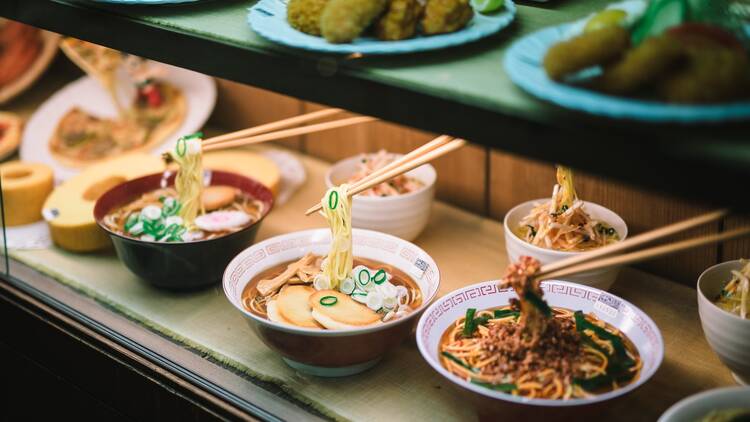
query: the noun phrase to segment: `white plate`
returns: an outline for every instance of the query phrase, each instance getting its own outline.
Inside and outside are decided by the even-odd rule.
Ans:
[[[73,107],[78,106],[84,110],[97,116],[112,118],[116,117],[116,109],[110,98],[97,82],[90,77],[86,76],[68,84],[42,104],[27,122],[23,134],[20,150],[21,160],[46,164],[52,167],[58,183],[78,173],[81,169],[66,166],[55,159],[50,152],[48,144],[60,119]],[[164,64],[168,71],[165,79],[183,91],[187,101],[187,114],[182,126],[160,144],[151,149],[155,153],[162,153],[181,136],[195,132],[202,128],[213,110],[216,98],[216,87],[213,78],[199,73]]]

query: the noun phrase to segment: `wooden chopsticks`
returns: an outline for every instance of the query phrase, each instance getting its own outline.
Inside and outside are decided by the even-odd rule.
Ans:
[[[750,227],[744,227],[720,233],[713,234],[648,248],[620,255],[613,255],[618,252],[645,244],[667,236],[723,218],[729,214],[729,210],[718,210],[647,232],[624,241],[613,244],[567,259],[542,266],[540,270],[534,277],[538,279],[552,279],[610,267],[637,263],[679,252],[696,247],[729,240],[750,235]]]
[[[202,143],[203,150],[208,151],[249,145],[301,135],[324,131],[378,120],[377,118],[365,116],[352,117],[295,128],[287,128],[340,113],[342,109],[327,109],[254,127],[206,139]]]
[[[441,136],[414,150],[371,174],[352,185],[348,191],[347,196],[351,197],[368,189],[411,170],[439,157],[455,150],[465,145],[466,141],[445,135]],[[321,209],[322,205],[318,204],[306,210],[305,215],[309,215]]]

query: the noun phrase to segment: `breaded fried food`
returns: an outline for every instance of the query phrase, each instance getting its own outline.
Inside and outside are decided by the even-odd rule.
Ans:
[[[322,35],[326,40],[332,43],[345,43],[350,42],[356,38],[371,25],[374,20],[383,13],[387,5],[387,0],[330,0],[325,7],[321,16],[320,23],[320,27]]]
[[[668,77],[661,83],[656,86],[662,98],[670,102],[681,103],[710,103],[723,102],[742,99],[750,97],[750,61],[745,53],[715,44],[711,46],[691,46],[686,49],[686,62],[675,74]]]
[[[626,29],[618,25],[613,25],[577,36],[569,40],[560,42],[549,48],[543,60],[543,66],[548,76],[554,80],[561,80],[568,75],[593,66],[605,64],[619,57],[628,47],[630,43],[630,34]]]
[[[664,35],[647,39],[638,46],[630,50],[618,61],[606,67],[603,74],[593,82],[593,87],[598,90],[613,94],[629,94],[657,80],[666,74],[682,57],[683,51],[680,41]]]
[[[320,24],[321,16],[325,7],[329,0],[289,0],[287,8],[287,20],[290,26],[302,32],[316,36],[321,36]]]
[[[472,19],[474,12],[468,0],[427,0],[425,7],[424,15],[421,21],[422,33],[429,35],[454,32],[462,28]]]
[[[391,0],[384,14],[378,20],[375,27],[375,33],[378,38],[382,40],[400,40],[412,37],[415,33],[418,22],[424,10],[420,0]]]

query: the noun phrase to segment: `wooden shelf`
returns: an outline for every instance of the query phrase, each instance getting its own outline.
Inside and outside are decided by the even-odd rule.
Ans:
[[[519,4],[516,24],[497,35],[470,45],[435,52],[391,57],[347,57],[316,54],[277,46],[255,35],[246,23],[247,9],[253,1],[221,0],[161,7],[111,6],[85,1],[41,0],[4,0],[0,5],[2,16],[139,55],[308,100],[341,107],[421,129],[463,137],[476,143],[546,161],[561,162],[605,176],[686,198],[747,209],[750,203],[735,191],[736,181],[750,178],[750,143],[747,123],[701,126],[658,125],[610,120],[564,110],[532,98],[511,83],[502,67],[504,52],[514,40],[537,29],[575,19],[603,6],[605,0],[560,1],[547,5]]]

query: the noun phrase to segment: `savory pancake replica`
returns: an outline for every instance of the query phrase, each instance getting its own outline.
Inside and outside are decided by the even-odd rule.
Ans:
[[[122,53],[97,45],[73,39],[64,39],[62,48],[70,58],[93,78],[100,82],[112,99],[119,112],[119,117],[115,119],[101,118],[77,107],[67,112],[59,122],[49,143],[50,150],[55,159],[68,166],[79,167],[87,165],[95,161],[131,152],[146,150],[158,144],[177,130],[184,120],[187,113],[187,102],[182,92],[176,87],[155,76],[158,72],[144,72],[142,68],[157,67],[140,59],[124,58]],[[116,90],[118,69],[129,61],[137,61],[142,64],[133,69],[131,65],[125,67],[135,84],[136,99],[126,107],[119,102]]]

